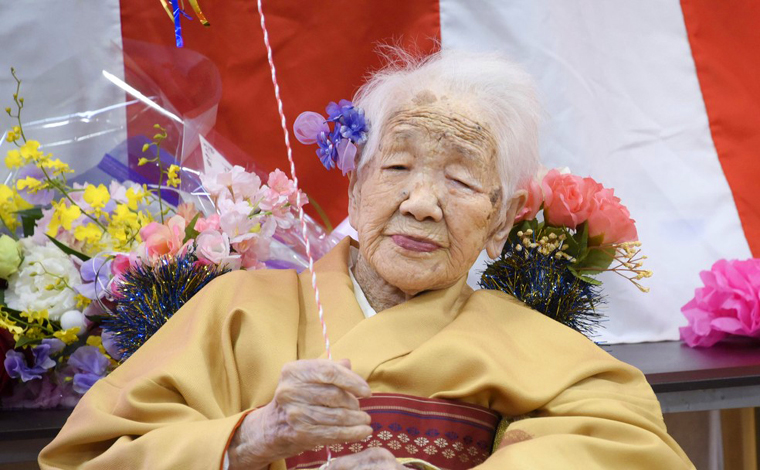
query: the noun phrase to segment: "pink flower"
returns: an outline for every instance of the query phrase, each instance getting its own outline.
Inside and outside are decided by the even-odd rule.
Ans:
[[[233,245],[237,253],[242,254],[241,263],[243,268],[251,270],[265,268],[264,261],[269,258],[269,248],[270,238],[255,236],[246,239]]]
[[[557,169],[551,169],[541,182],[544,196],[544,216],[547,223],[554,226],[563,226],[573,229],[587,220],[594,207],[594,194],[602,187],[591,178],[583,178],[570,174],[561,174]]]
[[[528,197],[525,206],[516,214],[515,223],[516,223],[526,220],[531,220],[535,218],[543,202],[543,192],[540,183],[533,178],[524,189],[527,189]]]
[[[261,185],[261,180],[257,175],[245,171],[243,167],[235,165],[232,170],[226,172],[216,173],[201,173],[200,178],[205,188],[214,199],[222,197],[232,197],[236,199],[253,197],[256,193]]]
[[[220,266],[225,265],[232,269],[239,269],[241,255],[230,255],[230,243],[229,238],[226,234],[213,230],[205,230],[197,236],[195,241],[197,249],[196,254],[200,260],[209,262]]]
[[[289,179],[283,171],[277,169],[270,173],[268,178],[267,185],[270,189],[279,195],[288,196],[295,191],[295,185],[293,181]]]
[[[694,298],[682,307],[681,311],[688,320],[689,325],[680,329],[681,338],[691,347],[703,346],[707,348],[728,335],[736,335],[760,338],[760,258],[742,261],[734,260],[721,260],[716,262],[709,271],[703,271],[699,274],[705,286],[696,289]]]
[[[191,203],[183,203],[178,205],[176,211],[177,215],[181,215],[186,221],[191,221],[199,213],[195,205]]]
[[[620,204],[620,199],[614,196],[614,190],[610,188],[601,188],[594,196],[594,207],[589,216],[588,221],[589,239],[595,239],[596,245],[605,244],[611,244],[637,240],[638,238],[634,220],[630,218],[630,214],[626,207]]]
[[[206,218],[200,217],[196,222],[194,229],[199,232],[202,232],[206,230],[220,230],[220,217],[218,214],[214,214]]]
[[[111,272],[114,277],[123,275],[123,274],[137,263],[137,259],[134,254],[130,253],[129,255],[121,254],[117,254],[111,264]]]
[[[140,230],[140,235],[143,240],[143,248],[145,256],[150,260],[154,260],[161,256],[174,256],[181,252],[186,246],[182,244],[185,236],[185,228],[187,223],[183,217],[179,215],[175,215],[167,221],[165,225],[155,222],[151,222]]]

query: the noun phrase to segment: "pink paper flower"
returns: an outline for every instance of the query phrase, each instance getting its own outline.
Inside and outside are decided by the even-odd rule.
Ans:
[[[289,179],[283,171],[277,169],[269,174],[267,185],[276,194],[288,197],[295,191],[295,185],[293,181]]]
[[[583,178],[570,174],[561,174],[557,169],[551,169],[541,182],[544,196],[544,216],[547,223],[554,226],[563,226],[573,229],[587,220],[594,207],[594,195],[602,187],[591,178]]]
[[[230,241],[227,235],[214,230],[206,230],[199,234],[195,240],[197,249],[196,254],[201,261],[207,261],[213,264],[230,267],[230,269],[238,269],[240,266],[240,255],[231,255],[230,250]]]
[[[598,241],[599,244],[611,244],[637,240],[638,238],[634,220],[630,218],[630,214],[627,208],[620,203],[620,199],[614,196],[614,190],[610,188],[601,188],[594,196],[594,207],[589,216],[588,221],[589,239],[601,237]]]
[[[695,290],[695,297],[680,310],[688,320],[689,325],[680,329],[681,338],[691,347],[709,347],[728,335],[736,335],[760,338],[760,259],[750,259],[745,261],[731,260],[720,260],[713,265],[710,271],[703,271],[699,274],[705,286]]]
[[[526,189],[528,193],[528,198],[525,205],[517,214],[515,219],[515,223],[521,222],[525,220],[531,220],[535,218],[543,202],[543,191],[540,183],[533,178],[524,189]]]
[[[269,258],[269,245],[270,241],[268,237],[259,237],[257,236],[248,238],[240,242],[234,244],[235,250],[242,256],[241,261],[243,268],[250,270],[257,269],[261,269],[266,267],[264,261]]]
[[[143,248],[146,259],[154,260],[161,256],[167,255],[172,256],[176,255],[182,251],[184,247],[183,242],[185,234],[185,228],[187,223],[183,217],[179,215],[175,215],[167,221],[165,225],[155,222],[151,222],[140,230],[140,235],[143,240]]]

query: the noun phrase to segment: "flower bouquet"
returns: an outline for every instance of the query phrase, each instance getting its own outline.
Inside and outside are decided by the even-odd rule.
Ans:
[[[75,405],[81,395],[133,353],[190,298],[215,277],[231,270],[303,266],[299,247],[288,244],[294,237],[298,200],[302,206],[308,200],[282,171],[276,170],[263,177],[238,166],[199,171],[177,162],[162,146],[169,136],[166,130],[156,123],[152,139],[147,139],[127,163],[135,175],[147,175],[141,183],[111,179],[108,185],[73,181],[74,170],[27,136],[21,118],[25,100],[14,94],[15,109],[5,109],[16,122],[3,138],[12,148],[6,153],[5,164],[13,172],[10,180],[0,186],[0,354],[0,405],[4,408],[48,408]],[[307,220],[318,255],[336,243]]]
[[[641,255],[635,224],[627,209],[614,194],[614,190],[603,186],[591,178],[583,178],[555,168],[527,183],[527,202],[518,214],[500,258],[488,265],[480,280],[481,287],[501,290],[515,297],[530,307],[591,337],[602,317],[597,308],[603,301],[600,289],[601,281],[595,277],[602,273],[609,271],[623,276],[645,293],[649,290],[638,282],[651,276],[651,272],[642,268],[645,256]]]

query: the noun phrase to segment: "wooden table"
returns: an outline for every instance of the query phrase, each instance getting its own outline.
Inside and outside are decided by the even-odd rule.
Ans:
[[[602,346],[611,355],[640,369],[645,375],[657,395],[664,413],[737,408],[760,407],[760,345],[746,342],[720,343],[710,348],[691,348],[678,341],[669,342],[625,344]]]

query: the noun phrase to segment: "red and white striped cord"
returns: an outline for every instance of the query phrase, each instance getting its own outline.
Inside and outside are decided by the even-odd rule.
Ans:
[[[301,194],[291,147],[280,91],[276,75],[276,70],[273,59],[272,50],[270,45],[268,32],[265,23],[265,18],[262,6],[262,0],[257,0],[261,26],[267,51],[267,55],[279,113],[281,126],[283,130],[288,159],[290,166],[291,176],[294,182],[296,190],[296,201],[299,211],[299,218],[302,228],[302,237],[305,243],[306,253],[308,259],[315,299],[322,328],[322,333],[328,358],[332,359],[329,339],[322,305],[320,299],[316,274],[313,267],[314,263],[304,215],[304,211],[300,203]]]
[[[257,0],[258,11],[269,63],[281,125],[284,135],[291,176],[294,182],[296,193],[296,203],[302,228],[301,234],[305,244],[314,294],[326,350],[328,359],[332,359],[329,339],[322,305],[320,299],[313,259],[306,223],[304,219],[304,211],[300,202],[301,194],[291,147],[288,130],[279,88],[269,37],[265,22],[265,17],[262,6],[262,0]],[[327,468],[333,459],[329,446],[325,446],[328,461],[322,467]]]

